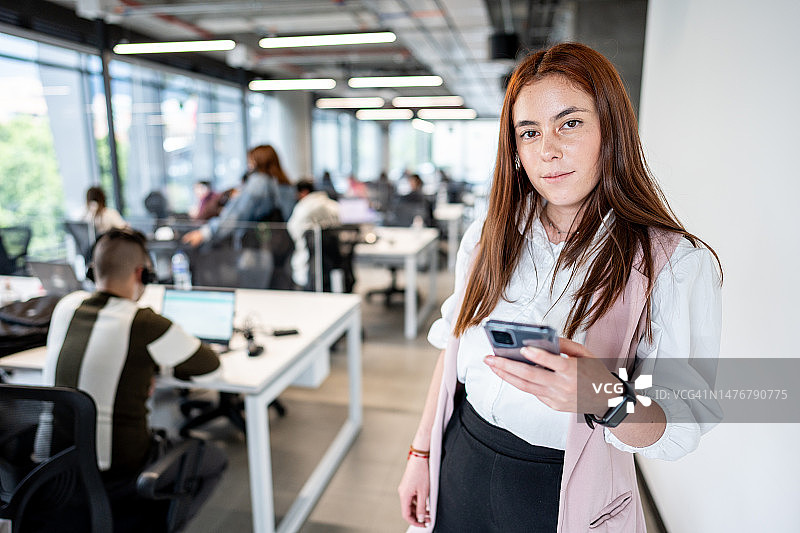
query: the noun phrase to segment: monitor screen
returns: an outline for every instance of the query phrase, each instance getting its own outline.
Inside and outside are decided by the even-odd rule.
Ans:
[[[206,342],[223,344],[227,345],[233,333],[233,322],[235,307],[235,292],[220,290],[181,290],[166,288],[164,294],[164,299],[162,309],[162,314],[191,334]]]
[[[379,218],[377,213],[370,207],[369,201],[365,198],[342,198],[338,200],[340,221],[343,224],[373,224],[377,222]]]

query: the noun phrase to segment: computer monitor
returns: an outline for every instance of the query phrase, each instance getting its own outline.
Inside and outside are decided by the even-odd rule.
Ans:
[[[165,288],[162,309],[162,314],[180,326],[189,333],[194,335],[205,342],[227,346],[233,334],[233,323],[235,308],[235,292],[231,290],[180,290],[172,288]]]
[[[369,201],[365,198],[341,198],[338,200],[339,206],[339,215],[341,224],[374,224],[380,219],[375,210],[371,208]]]

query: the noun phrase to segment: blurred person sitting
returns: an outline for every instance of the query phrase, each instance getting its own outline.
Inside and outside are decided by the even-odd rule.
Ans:
[[[410,190],[408,193],[398,198],[392,207],[391,211],[394,218],[394,224],[400,226],[408,226],[416,222],[416,217],[421,217],[423,225],[428,226],[433,226],[433,204],[423,191],[423,181],[418,174],[411,174],[407,179]]]
[[[393,184],[388,177],[388,174],[383,170],[376,181],[372,185],[375,192],[373,199],[375,204],[374,208],[380,211],[384,211],[388,209],[395,194],[395,189]]]
[[[324,228],[340,225],[339,204],[330,198],[325,191],[315,191],[313,183],[309,180],[301,180],[296,185],[298,201],[287,223],[287,229],[294,242],[294,250],[291,261],[293,282],[302,287],[307,286],[309,277],[309,262],[310,254],[306,244],[304,235],[306,231],[317,226]]]
[[[368,193],[367,188],[365,184],[356,178],[356,176],[351,173],[348,177],[348,184],[347,195],[348,197],[363,198],[368,198]]]
[[[210,218],[205,225],[184,235],[182,241],[193,246],[198,246],[206,242],[216,243],[229,236],[243,223],[264,221],[279,222],[287,221],[295,204],[295,191],[281,167],[277,154],[272,146],[262,145],[252,149],[248,154],[248,164],[251,171],[244,182],[240,191],[227,202],[218,217]]]
[[[197,205],[190,209],[189,215],[192,220],[201,221],[205,221],[221,214],[222,206],[220,202],[221,194],[213,191],[210,181],[202,180],[195,183],[193,189],[195,197],[198,201]]]
[[[92,224],[96,234],[101,234],[106,232],[113,228],[124,228],[128,226],[127,222],[123,218],[118,211],[113,208],[107,206],[105,193],[101,187],[93,186],[87,190],[86,197],[86,211],[82,219],[85,222]]]

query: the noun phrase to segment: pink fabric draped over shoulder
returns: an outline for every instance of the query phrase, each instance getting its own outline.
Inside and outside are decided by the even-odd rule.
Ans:
[[[621,533],[646,533],[644,517],[637,486],[633,455],[622,451],[605,442],[603,426],[589,428],[580,414],[576,414],[567,435],[559,505],[558,533],[592,532]],[[647,278],[634,267],[622,295],[607,313],[587,330],[585,345],[594,355],[617,363],[610,366],[610,371],[625,367],[632,376],[636,348],[646,326]],[[457,386],[457,360],[459,339],[451,336],[445,351],[443,374],[432,431],[429,464],[431,525],[426,528],[409,527],[408,532],[432,532],[436,517],[443,434],[454,409],[454,398]],[[654,281],[667,263],[682,237],[678,234],[651,229],[652,254],[654,262]],[[463,292],[458,294],[459,308],[463,299]]]

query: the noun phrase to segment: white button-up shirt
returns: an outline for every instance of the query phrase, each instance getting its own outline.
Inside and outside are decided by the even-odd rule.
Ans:
[[[653,387],[640,393],[650,396],[659,388],[673,389],[694,384],[701,388],[713,385],[715,365],[698,364],[698,369],[688,361],[695,359],[709,359],[715,362],[718,356],[721,327],[721,305],[720,282],[713,256],[706,248],[694,248],[688,240],[682,239],[669,261],[656,279],[653,293],[651,314],[653,341],[640,340],[637,350],[638,367],[652,371],[658,358],[675,358],[680,368],[678,383],[659,382],[655,373]],[[469,402],[483,418],[532,444],[564,450],[566,442],[567,427],[573,415],[550,408],[533,395],[522,391],[502,380],[482,361],[493,350],[482,327],[472,327],[460,339],[458,358],[458,380],[464,383]],[[574,292],[584,280],[586,267],[573,275],[569,269],[557,272],[553,283],[554,268],[565,243],[551,244],[541,223],[537,217],[526,239],[519,262],[503,297],[488,317],[493,319],[551,326],[562,336],[572,304]],[[716,402],[670,400],[657,400],[666,414],[667,426],[663,435],[656,443],[644,448],[634,448],[620,441],[606,428],[605,441],[624,451],[641,453],[645,457],[676,459],[695,449],[702,434],[714,425],[696,422],[696,413],[720,412]],[[468,264],[481,232],[484,220],[478,219],[470,226],[464,235],[457,257],[455,291],[442,305],[442,317],[432,325],[427,339],[437,348],[444,349],[458,313],[456,297],[466,280]],[[585,331],[580,331],[572,339],[583,344]],[[602,238],[605,229],[601,227],[597,237]],[[606,216],[606,224],[614,218]]]

